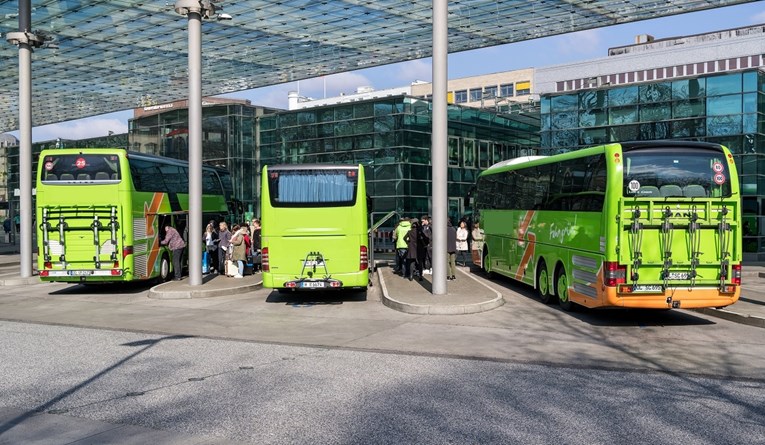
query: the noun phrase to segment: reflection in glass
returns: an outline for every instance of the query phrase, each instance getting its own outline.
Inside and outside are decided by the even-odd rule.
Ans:
[[[717,76],[712,76],[707,78],[707,95],[711,96],[734,93],[740,93],[742,89],[742,75],[739,71],[738,73],[734,73]]]

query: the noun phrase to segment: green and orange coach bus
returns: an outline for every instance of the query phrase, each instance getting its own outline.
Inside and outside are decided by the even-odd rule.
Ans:
[[[188,162],[114,148],[44,149],[39,156],[36,186],[36,214],[39,276],[42,281],[89,283],[156,279],[165,280],[171,275],[172,252],[160,243],[164,235],[164,225],[169,223],[185,236],[202,236],[203,228],[188,228]],[[222,220],[229,212],[232,189],[230,177],[227,170],[206,166],[203,170],[203,221]]]
[[[565,311],[576,307],[681,308],[725,307],[737,301],[740,295],[742,250],[741,201],[738,177],[733,157],[726,147],[717,144],[681,141],[654,141],[610,144],[547,157],[520,158],[495,164],[478,176],[475,206],[485,237],[481,266],[487,272],[500,274],[533,286],[543,302],[558,301]]]

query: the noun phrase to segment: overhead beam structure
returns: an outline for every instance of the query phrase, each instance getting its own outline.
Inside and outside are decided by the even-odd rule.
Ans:
[[[432,0],[252,0],[217,2],[233,20],[205,22],[202,55],[203,97],[432,56]],[[187,98],[187,66],[188,54],[186,21],[178,19],[173,2],[117,0],[86,2],[62,0],[33,0],[30,17],[35,34],[45,37],[49,49],[35,52],[33,61],[32,124],[36,126]],[[453,0],[448,2],[448,51],[452,53],[629,22],[749,2],[751,0],[536,0]],[[0,133],[19,129],[18,66],[10,62],[17,58],[17,47],[7,44],[0,48]],[[0,35],[5,42],[7,34],[18,30],[18,1],[0,2]]]

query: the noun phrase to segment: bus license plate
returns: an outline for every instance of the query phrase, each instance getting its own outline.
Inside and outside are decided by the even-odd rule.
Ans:
[[[72,270],[68,271],[68,276],[88,276],[93,274],[93,271],[89,270]]]
[[[301,283],[301,287],[308,288],[321,288],[325,287],[325,283],[320,281],[316,282],[303,282]]]
[[[663,293],[663,289],[661,285],[636,285],[632,287],[632,292],[637,293]]]
[[[669,272],[667,278],[670,280],[685,280],[689,279],[689,273],[687,272]]]

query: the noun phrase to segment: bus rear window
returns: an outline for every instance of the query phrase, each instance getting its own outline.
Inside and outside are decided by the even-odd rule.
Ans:
[[[351,206],[355,204],[358,176],[358,170],[333,170],[317,169],[315,170],[298,170],[268,171],[268,179],[271,205],[275,207]]]
[[[120,180],[119,156],[115,154],[64,154],[60,155],[47,155],[39,161],[42,163],[40,180],[46,184],[89,182],[103,182],[112,183]]]
[[[623,186],[623,196],[628,197],[651,198],[692,197],[702,198],[707,197],[731,197],[731,174],[723,153],[715,150],[674,148],[624,151]]]

